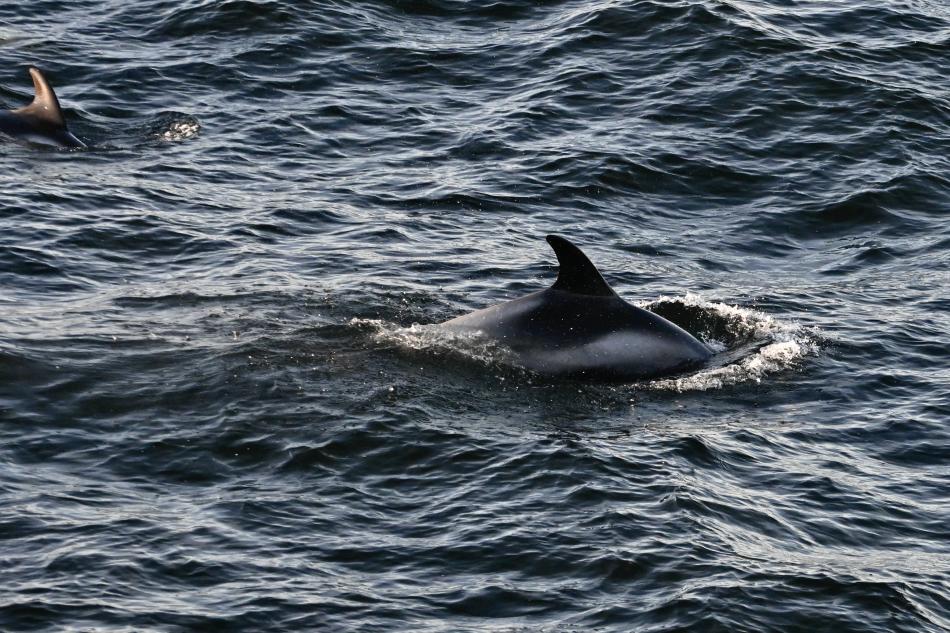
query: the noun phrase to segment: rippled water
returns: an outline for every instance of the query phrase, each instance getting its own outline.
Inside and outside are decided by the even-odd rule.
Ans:
[[[0,103],[12,109],[30,100],[29,64],[45,70],[87,151],[55,151],[5,142],[0,187],[0,629],[7,631],[351,630],[356,631],[950,631],[950,357],[945,340],[950,329],[950,8],[944,0],[702,1],[376,0],[285,3],[261,0],[42,2],[0,4]],[[620,294],[683,325],[720,351],[711,366],[689,375],[618,387],[546,380],[520,370],[492,345],[446,337],[430,324],[549,285],[557,269],[544,234],[562,233],[582,246]]]

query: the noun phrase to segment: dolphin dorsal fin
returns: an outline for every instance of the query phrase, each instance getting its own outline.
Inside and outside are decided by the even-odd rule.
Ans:
[[[30,67],[29,71],[34,84],[35,94],[34,100],[29,105],[14,111],[19,114],[26,115],[58,127],[65,127],[65,120],[55,93],[41,72],[36,67]]]
[[[557,279],[553,285],[552,289],[578,294],[594,296],[616,296],[616,293],[612,290],[596,268],[581,250],[565,238],[555,235],[548,235],[546,239],[553,249],[559,262],[559,270]]]

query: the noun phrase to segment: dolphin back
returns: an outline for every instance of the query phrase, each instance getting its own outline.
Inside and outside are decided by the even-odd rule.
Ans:
[[[561,236],[548,236],[547,240],[554,250],[560,265],[557,280],[550,288],[446,321],[442,326],[451,331],[478,333],[501,343],[514,352],[523,367],[545,375],[608,381],[630,381],[667,375],[696,368],[707,362],[713,353],[706,345],[678,326],[658,315],[628,303],[616,294],[582,251]]]
[[[708,361],[712,354],[707,346],[687,332],[659,315],[629,304],[618,296],[604,297],[580,295],[552,288],[455,318],[442,324],[451,331],[479,333],[504,345],[514,353],[522,367],[544,375],[605,381],[631,381],[672,374],[696,368]]]

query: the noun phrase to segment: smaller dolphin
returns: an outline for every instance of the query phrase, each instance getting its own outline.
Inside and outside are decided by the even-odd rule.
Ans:
[[[627,303],[614,292],[582,251],[563,237],[549,235],[546,239],[555,252],[559,263],[558,278],[550,288],[449,320],[441,325],[449,331],[480,334],[501,343],[513,352],[522,366],[543,375],[617,382],[653,378],[698,368],[710,359],[713,353],[707,346],[679,327],[658,315]]]
[[[11,111],[0,111],[0,132],[18,140],[45,145],[69,148],[83,148],[87,145],[69,132],[56,95],[44,76],[36,67],[30,67],[29,71],[34,83],[35,97],[30,105]]]

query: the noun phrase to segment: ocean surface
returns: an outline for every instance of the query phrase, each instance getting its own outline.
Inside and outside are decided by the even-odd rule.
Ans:
[[[946,0],[484,0],[184,0],[43,0],[0,5],[0,106],[15,109],[31,100],[30,64],[45,70],[85,151],[0,143],[0,630],[114,633],[151,631],[678,632],[944,632],[950,630],[950,5]],[[670,318],[718,350],[711,365],[689,374],[621,386],[546,379],[518,368],[498,347],[447,337],[434,323],[548,286],[558,271],[546,233],[577,242],[622,297]]]

